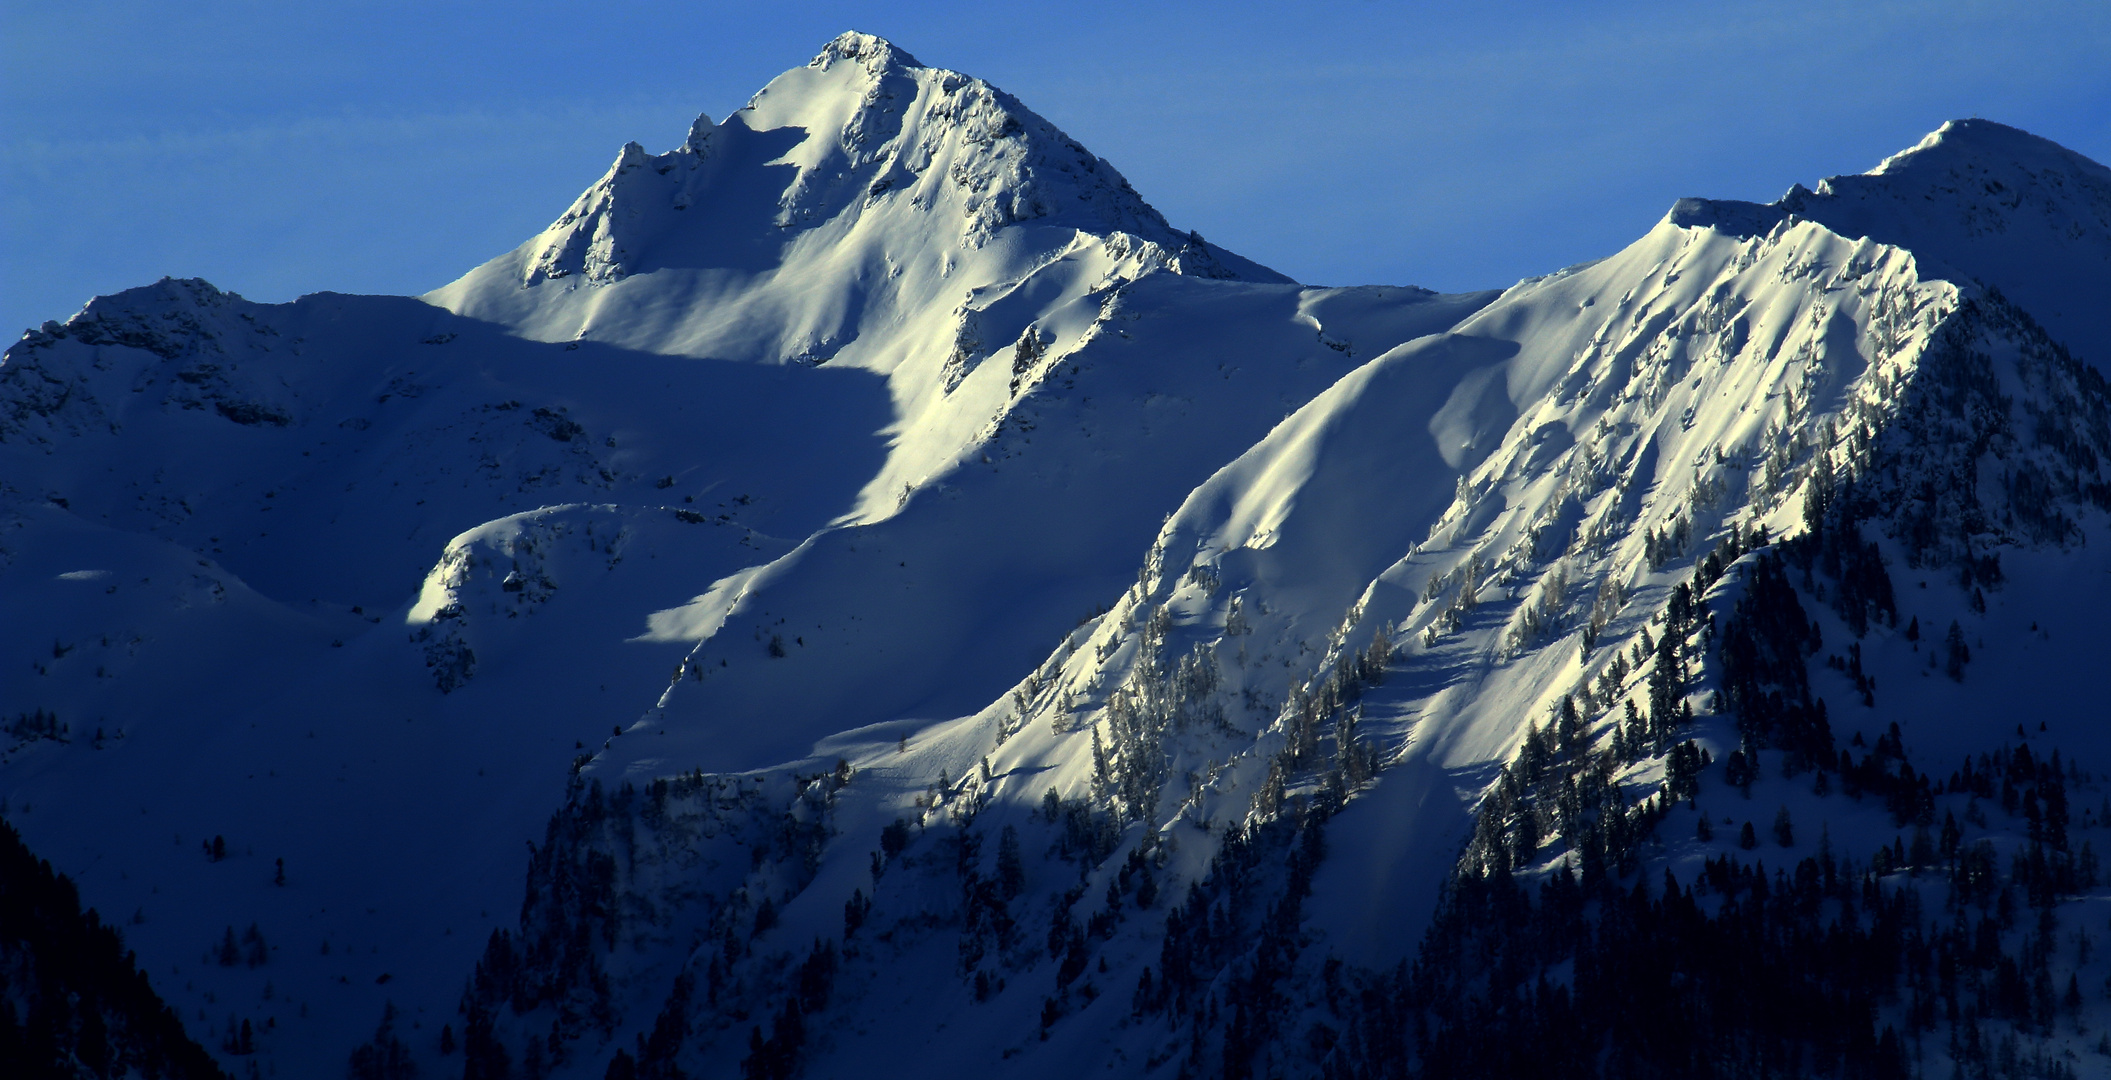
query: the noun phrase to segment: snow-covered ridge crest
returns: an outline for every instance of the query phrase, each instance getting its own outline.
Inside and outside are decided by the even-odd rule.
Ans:
[[[437,688],[447,694],[469,683],[481,663],[520,647],[537,632],[526,622],[562,593],[607,591],[611,576],[634,552],[649,560],[665,555],[696,563],[719,559],[765,559],[787,545],[733,521],[729,515],[708,516],[684,505],[573,504],[548,506],[495,519],[460,534],[449,541],[400,619],[414,651],[421,656]]]
[[[111,297],[97,297],[63,323],[47,322],[9,349],[0,379],[0,441],[25,440],[51,446],[54,439],[99,430],[114,434],[122,429],[125,416],[144,397],[163,409],[215,411],[237,424],[284,427],[293,421],[295,395],[284,378],[273,375],[265,355],[284,345],[274,327],[257,319],[257,307],[202,280],[165,278],[153,285]],[[115,346],[127,349],[82,368],[50,350],[62,341],[89,348]],[[113,393],[120,384],[129,394]]]
[[[603,570],[614,569],[632,538],[629,517],[615,506],[566,505],[541,509],[488,522],[453,539],[427,576],[403,620],[410,629],[410,642],[421,650],[438,688],[445,694],[465,684],[476,673],[476,651],[470,640],[487,620],[519,618],[533,613],[556,593],[564,574],[559,565],[580,562],[579,555],[597,556]],[[582,547],[586,551],[559,550]]]

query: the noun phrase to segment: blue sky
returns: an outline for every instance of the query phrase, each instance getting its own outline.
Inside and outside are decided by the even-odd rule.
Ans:
[[[1794,182],[1865,169],[1952,117],[1978,115],[2025,127],[2105,162],[2111,157],[2111,5],[2100,3],[1527,3],[1095,4],[920,4],[374,3],[9,1],[0,17],[0,322],[12,329],[68,315],[89,297],[170,275],[202,277],[261,301],[320,291],[420,293],[536,233],[604,170],[624,140],[670,149],[699,110],[720,118],[844,28],[881,33],[925,61],[995,81],[1120,168],[1174,223],[1314,284],[1409,283],[1450,290],[1495,286],[1616,251],[1684,195],[1772,199]]]

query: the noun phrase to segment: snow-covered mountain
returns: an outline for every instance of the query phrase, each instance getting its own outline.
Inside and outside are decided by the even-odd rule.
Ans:
[[[2111,507],[2111,406],[2097,362],[2111,351],[2111,171],[2039,138],[1985,121],[1954,122],[1876,168],[1760,205],[1687,199],[1623,252],[1494,293],[1304,287],[1169,225],[1114,170],[1000,90],[850,33],[661,156],[634,145],[543,234],[421,299],[322,295],[260,306],[196,281],[163,280],[27,333],[0,365],[0,790],[7,818],[113,922],[193,1035],[236,1074],[540,1076],[782,1076],[935,1069],[1241,1075],[1501,1075],[1527,1066],[1501,1054],[1562,1033],[1541,1067],[1662,1069],[1684,1042],[1640,1040],[1587,1005],[1667,977],[1706,989],[1682,1030],[1726,1034],[1725,1060],[1814,1073],[1996,1068],[2095,1071],[2111,970],[2088,946],[2104,742],[2093,671],[2111,567],[2090,543]],[[1671,955],[1678,934],[1746,933],[1774,969],[1623,967],[1605,958]],[[1822,1023],[1715,1003],[1717,987],[1835,994]],[[1845,979],[1795,950],[1818,933],[1878,956]],[[1772,860],[1786,903],[1751,902],[1753,868]]]

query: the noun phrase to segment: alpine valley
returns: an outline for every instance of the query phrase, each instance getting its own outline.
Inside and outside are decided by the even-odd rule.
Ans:
[[[166,278],[25,333],[0,359],[0,1050],[42,1076],[603,1078],[860,1077],[2064,1077],[2111,1071],[2111,712],[2111,390],[2111,169],[1989,120],[1953,121],[1880,165],[1760,204],[1684,199],[1622,252],[1492,292],[1307,287],[1167,223],[1114,169],[1002,91],[853,32],[662,155],[634,144],[543,233],[422,298],[317,294],[277,306]]]

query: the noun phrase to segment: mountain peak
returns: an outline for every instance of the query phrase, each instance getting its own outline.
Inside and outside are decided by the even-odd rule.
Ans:
[[[1797,184],[1771,205],[1729,200],[1679,199],[1666,218],[1671,224],[1749,236],[1765,233],[1786,220],[1808,220],[1847,238],[1865,238],[1911,251],[1928,275],[1962,282],[1994,282],[2070,348],[2100,362],[2111,355],[2111,316],[2099,301],[2100,283],[2111,275],[2111,169],[2047,139],[2004,124],[1976,118],[1948,121],[1910,148],[1890,156],[1868,172],[1825,178],[1813,189]]]
[[[804,138],[770,163],[799,165],[785,209],[799,222],[827,221],[854,203],[874,206],[888,194],[917,189],[911,201],[925,214],[949,204],[964,216],[966,243],[977,247],[1005,225],[1042,220],[1099,233],[1126,231],[1170,248],[1184,241],[1116,170],[1008,93],[972,75],[928,66],[884,38],[851,30],[832,40],[806,65],[776,77],[729,121],[755,133],[799,132]],[[949,180],[945,197],[924,182],[941,174]]]
[[[1913,176],[1926,171],[2004,165],[2020,165],[2036,169],[2077,167],[2111,177],[2111,171],[2047,139],[1998,122],[1977,118],[1949,120],[1909,149],[1893,154],[1863,176]]]
[[[689,134],[679,149],[692,153],[700,153],[709,137],[717,126],[708,113],[700,113],[692,123]]]
[[[1103,286],[1162,269],[1189,276],[1283,283],[1287,278],[1171,226],[1115,168],[1004,91],[978,78],[926,65],[881,37],[850,31],[829,42],[811,62],[780,74],[722,123],[699,115],[678,148],[660,156],[626,143],[608,172],[540,235],[427,298],[458,313],[499,321],[548,340],[577,338],[596,322],[635,346],[650,339],[684,351],[815,362],[863,335],[859,324],[888,325],[895,301],[920,305],[941,292],[956,306],[980,288],[1015,281],[1082,244],[1105,257],[1093,278]],[[801,312],[783,329],[758,338],[745,323],[716,321],[735,295],[753,300],[763,308]],[[652,314],[615,316],[630,300],[603,311],[600,290],[618,285]],[[847,306],[824,299],[830,296],[861,297]]]
[[[875,74],[890,68],[921,68],[925,66],[909,53],[882,37],[854,30],[843,32],[826,44],[807,66],[825,71],[838,62],[849,61],[859,62]]]

